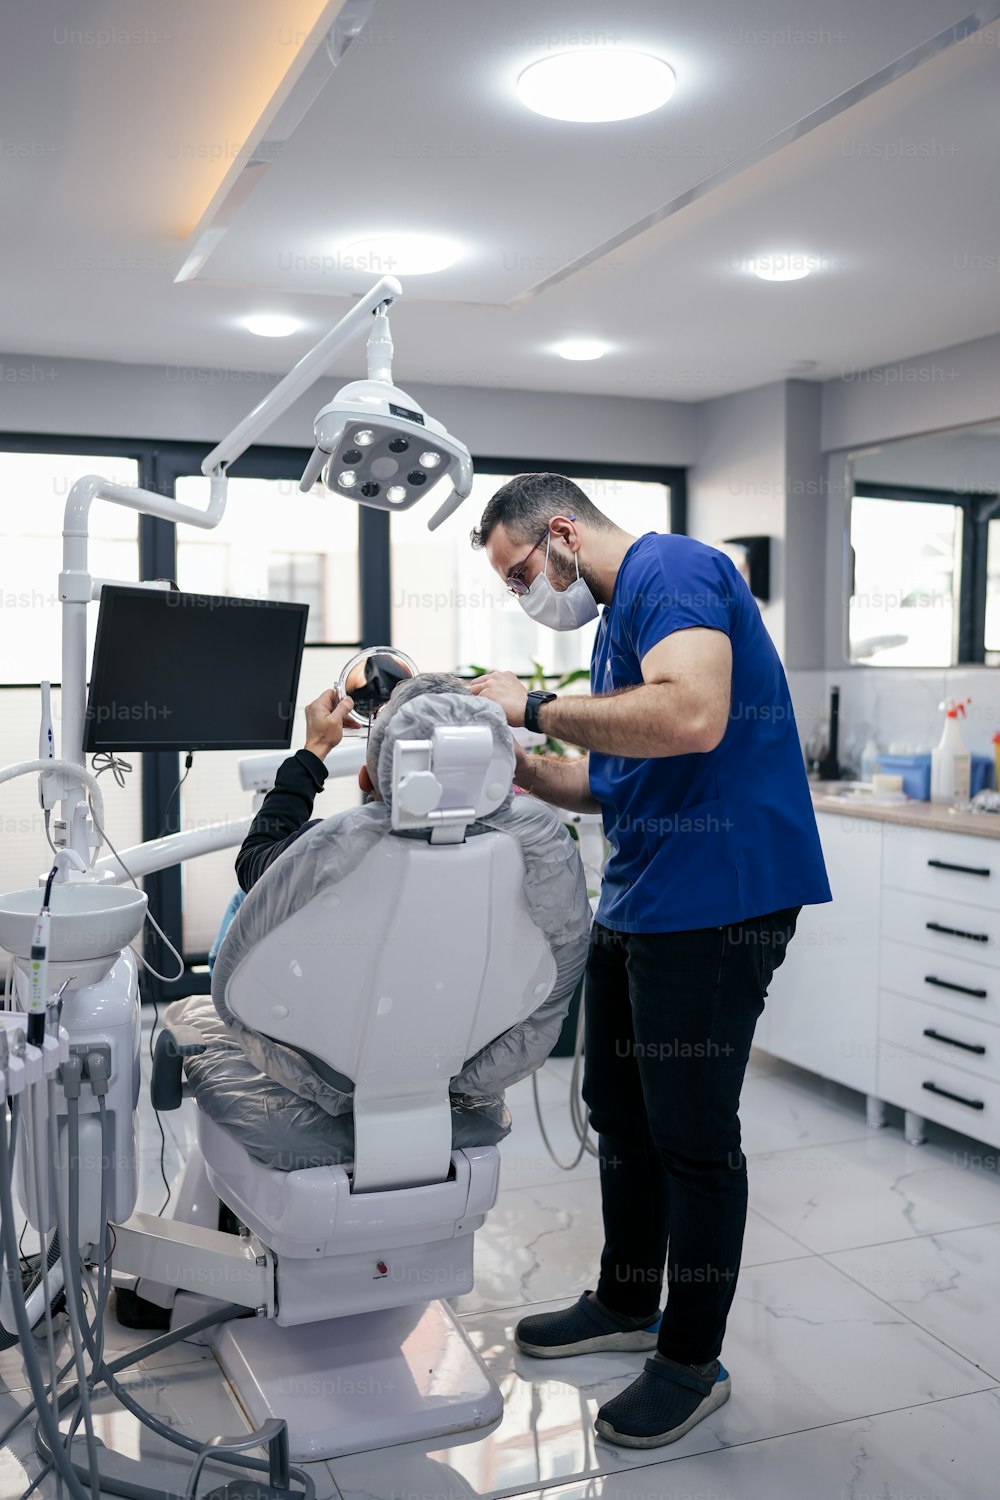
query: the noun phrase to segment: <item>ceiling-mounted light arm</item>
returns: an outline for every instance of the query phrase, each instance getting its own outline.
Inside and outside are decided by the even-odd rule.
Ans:
[[[392,368],[393,344],[389,325],[388,308],[390,304],[386,302],[376,309],[367,345],[367,371],[368,379],[392,383]]]
[[[387,307],[403,294],[401,284],[395,277],[387,276],[381,279],[293,368],[232,430],[203,460],[201,470],[205,476],[221,473],[233,462],[324,373],[341,350],[369,327],[369,319],[379,308]]]

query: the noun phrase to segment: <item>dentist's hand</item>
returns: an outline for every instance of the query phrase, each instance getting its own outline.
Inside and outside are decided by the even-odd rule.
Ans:
[[[354,705],[353,699],[348,696],[336,703],[333,691],[328,689],[306,707],[306,735],[305,748],[323,760],[330,751],[342,741],[344,725]]]
[[[513,728],[523,727],[527,690],[523,683],[511,672],[500,671],[487,673],[469,683],[471,691],[495,702],[503,709],[509,725]]]

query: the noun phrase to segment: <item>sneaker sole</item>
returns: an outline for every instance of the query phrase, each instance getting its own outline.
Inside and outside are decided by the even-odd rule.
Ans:
[[[536,1358],[559,1358],[599,1352],[650,1352],[657,1348],[658,1324],[653,1330],[634,1330],[595,1336],[591,1338],[562,1345],[541,1346],[522,1341],[515,1333],[515,1344],[521,1352]]]
[[[619,1446],[641,1449],[647,1449],[666,1445],[678,1440],[728,1400],[731,1393],[731,1380],[728,1376],[724,1381],[717,1381],[711,1392],[685,1421],[666,1433],[647,1436],[637,1436],[618,1433],[608,1421],[598,1419],[595,1424],[598,1434],[607,1441]]]

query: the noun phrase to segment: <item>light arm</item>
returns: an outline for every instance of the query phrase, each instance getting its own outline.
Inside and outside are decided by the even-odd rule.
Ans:
[[[201,466],[203,475],[212,475],[223,470],[237,458],[328,369],[333,358],[348,344],[371,327],[371,317],[378,306],[390,303],[402,295],[401,285],[396,278],[388,276],[383,278],[293,368],[258,404],[204,459]]]

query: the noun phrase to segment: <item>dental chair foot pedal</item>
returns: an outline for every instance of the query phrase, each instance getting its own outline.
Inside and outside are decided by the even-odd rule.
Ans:
[[[116,1319],[121,1326],[137,1330],[169,1330],[172,1311],[140,1296],[135,1290],[118,1286],[115,1290],[115,1301],[114,1310]]]

